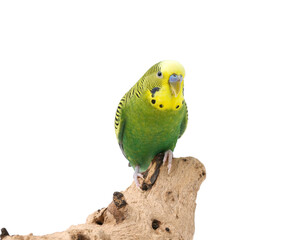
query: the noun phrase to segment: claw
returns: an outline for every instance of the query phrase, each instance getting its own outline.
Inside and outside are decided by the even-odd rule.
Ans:
[[[133,177],[137,187],[140,188],[141,188],[141,186],[138,180],[138,178],[140,178],[144,180],[144,179],[143,175],[138,171],[140,171],[140,167],[138,166],[137,166],[136,165],[135,170]]]
[[[138,173],[137,176],[143,180],[144,180],[144,176],[140,173]]]
[[[173,152],[170,150],[169,150],[165,152],[163,160],[163,164],[165,164],[165,163],[168,159],[168,166],[167,164],[168,170],[168,174],[170,174],[172,163],[173,156]]]

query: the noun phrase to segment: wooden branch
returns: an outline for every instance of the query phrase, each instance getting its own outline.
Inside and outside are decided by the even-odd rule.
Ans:
[[[197,192],[206,175],[205,169],[202,163],[193,157],[179,158],[174,158],[170,174],[167,173],[167,167],[162,164],[162,153],[156,156],[148,170],[143,174],[145,179],[142,184],[142,190],[137,188],[134,182],[123,192],[115,192],[113,195],[113,200],[108,207],[99,210],[88,216],[86,223],[71,227],[65,231],[42,236],[35,236],[32,234],[25,236],[15,235],[10,237],[6,229],[1,230],[1,239],[10,240],[98,240],[117,240],[160,239],[185,240],[192,239],[195,227],[194,222],[194,218]]]

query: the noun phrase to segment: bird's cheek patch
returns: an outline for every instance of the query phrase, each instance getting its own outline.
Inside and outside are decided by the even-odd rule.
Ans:
[[[152,97],[154,97],[156,92],[160,90],[160,88],[159,87],[155,87],[151,90],[150,90]]]

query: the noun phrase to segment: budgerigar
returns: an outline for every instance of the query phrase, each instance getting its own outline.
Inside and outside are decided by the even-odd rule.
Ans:
[[[164,156],[163,163],[168,162],[168,172],[170,172],[174,149],[177,141],[183,134],[187,126],[188,116],[186,103],[184,99],[184,83],[185,71],[182,65],[176,61],[166,60],[153,65],[142,77],[124,96],[121,100],[118,106],[115,118],[115,131],[119,145],[124,155],[128,160],[131,166],[135,169],[134,178],[137,187],[141,187],[137,178],[142,176],[141,172],[145,171],[149,166],[153,158],[159,153],[164,152]]]

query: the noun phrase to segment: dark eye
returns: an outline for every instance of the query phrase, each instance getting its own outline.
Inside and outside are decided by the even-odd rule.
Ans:
[[[157,77],[162,78],[163,76],[161,71],[158,71],[157,73]]]

